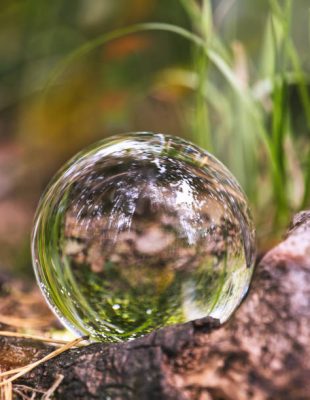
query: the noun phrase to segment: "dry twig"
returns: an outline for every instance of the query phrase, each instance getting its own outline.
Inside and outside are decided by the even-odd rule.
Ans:
[[[35,399],[37,394],[41,394],[44,395],[45,391],[41,390],[25,385],[24,385],[17,384],[13,386],[13,392],[17,394],[24,400],[33,400]],[[31,393],[31,397],[27,394],[25,394],[29,392]]]
[[[51,397],[56,390],[59,386],[64,378],[64,375],[60,375],[62,374],[58,375],[53,384],[46,392],[43,396],[42,399],[43,400],[51,400]]]

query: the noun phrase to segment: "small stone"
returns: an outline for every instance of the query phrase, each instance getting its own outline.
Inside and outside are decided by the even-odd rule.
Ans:
[[[160,252],[164,250],[173,243],[175,239],[174,235],[168,232],[164,232],[161,228],[154,226],[147,229],[145,233],[138,238],[135,243],[136,248],[138,252],[145,254],[152,255]]]

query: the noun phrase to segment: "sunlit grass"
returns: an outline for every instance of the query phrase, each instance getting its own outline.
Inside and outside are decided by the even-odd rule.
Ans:
[[[235,76],[230,79],[231,84],[245,87],[236,90],[237,98],[228,91],[224,94],[216,88],[216,84],[209,82],[204,105],[197,101],[197,107],[208,107],[216,105],[221,116],[221,125],[226,127],[227,132],[218,126],[210,126],[210,120],[205,129],[209,138],[207,143],[214,143],[215,152],[225,156],[225,150],[217,146],[216,136],[223,135],[229,137],[233,136],[232,144],[234,157],[227,157],[226,163],[234,168],[236,173],[256,210],[260,223],[265,218],[269,220],[270,228],[275,231],[287,223],[291,213],[308,205],[310,196],[310,153],[308,148],[300,159],[299,167],[304,179],[303,189],[304,194],[302,199],[294,198],[294,193],[289,192],[295,177],[289,170],[287,163],[290,156],[286,144],[289,135],[294,148],[298,143],[297,133],[293,131],[291,122],[294,117],[289,106],[290,77],[294,75],[294,82],[297,87],[303,109],[299,111],[304,113],[308,132],[310,128],[309,119],[310,103],[308,87],[309,76],[303,69],[302,62],[294,43],[291,30],[293,4],[292,0],[285,0],[284,5],[277,0],[270,0],[268,21],[266,25],[261,55],[259,76],[249,77],[238,76],[239,71],[235,67]],[[198,13],[196,1],[185,2],[181,1],[192,20],[194,29],[199,32],[209,50],[225,46],[215,29],[211,32],[213,26],[211,10],[205,6],[206,0]],[[255,92],[258,82],[265,80],[271,89],[267,96],[257,100]],[[233,42],[225,51],[225,61],[233,69],[239,60],[234,57]],[[265,189],[259,186],[261,179],[266,180],[265,185],[271,188],[272,195],[267,203],[261,200],[260,192]],[[267,174],[262,178],[261,160],[267,154]],[[203,144],[201,139],[203,128],[194,131],[193,137],[196,142]],[[209,24],[209,30],[204,26],[207,20]],[[270,103],[269,108],[265,106],[266,101]],[[302,165],[302,159],[306,160],[306,165]],[[242,42],[237,44],[242,50]],[[215,52],[217,57],[221,57],[219,52]],[[264,209],[264,217],[259,213]],[[197,89],[198,100],[201,94]],[[210,83],[213,88],[210,95]],[[242,82],[242,78],[250,79]],[[204,79],[208,80],[207,72]],[[230,53],[230,60],[226,59]]]

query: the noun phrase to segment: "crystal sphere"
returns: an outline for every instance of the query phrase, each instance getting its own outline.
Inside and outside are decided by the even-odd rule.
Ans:
[[[41,200],[36,215],[32,241],[32,254],[36,277],[48,303],[63,323],[74,332],[90,335],[92,339],[112,342],[132,339],[164,326],[210,316],[224,322],[232,314],[248,290],[255,256],[254,229],[244,193],[230,172],[211,154],[180,138],[153,133],[134,133],[112,137],[95,144],[81,152],[65,165],[52,180]]]

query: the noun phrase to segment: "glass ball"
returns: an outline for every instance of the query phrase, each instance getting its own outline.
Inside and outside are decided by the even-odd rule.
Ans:
[[[113,137],[95,144],[81,152],[65,165],[52,180],[41,200],[36,215],[32,241],[33,264],[38,282],[49,305],[64,324],[76,333],[89,335],[92,339],[112,342],[133,339],[161,327],[210,316],[222,322],[226,321],[240,303],[249,288],[255,255],[254,231],[245,196],[237,181],[222,163],[209,153],[180,138],[153,133],[132,133]]]

